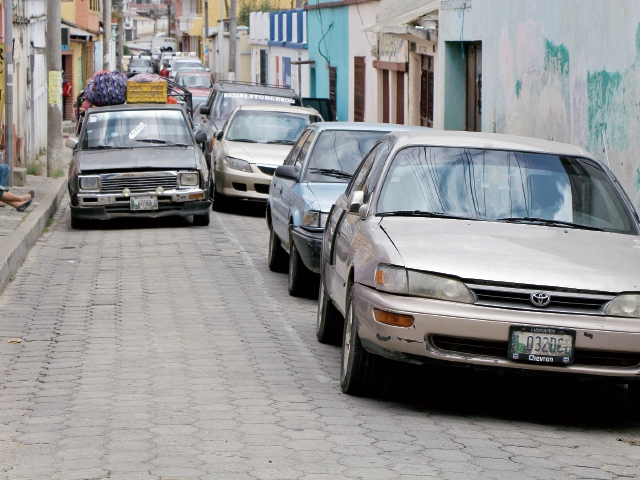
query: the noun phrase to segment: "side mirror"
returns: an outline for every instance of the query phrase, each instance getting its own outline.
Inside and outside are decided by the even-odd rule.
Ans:
[[[364,206],[364,192],[360,190],[353,192],[349,197],[347,201],[348,209],[348,214],[354,214],[358,215],[360,213],[360,209]]]
[[[209,115],[210,111],[210,109],[209,107],[201,106],[199,111],[201,115]]]
[[[223,130],[219,130],[216,134],[216,140],[220,141],[222,138],[224,134],[224,132]]]
[[[288,165],[281,165],[276,168],[274,175],[279,178],[292,180],[296,182],[299,181],[300,176],[300,172],[298,168],[294,166]]]
[[[75,149],[78,143],[79,142],[75,139],[70,137],[66,139],[65,144],[66,147],[72,149],[72,150]]]
[[[195,139],[198,144],[202,144],[206,143],[207,139],[207,137],[206,133],[202,132],[200,132],[195,135]]]

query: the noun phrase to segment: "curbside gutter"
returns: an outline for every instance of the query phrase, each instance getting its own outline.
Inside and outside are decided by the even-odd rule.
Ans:
[[[0,295],[9,281],[10,277],[16,272],[25,259],[30,249],[37,241],[48,221],[55,213],[67,187],[67,178],[65,174],[61,178],[57,179],[50,185],[49,189],[37,206],[18,227],[0,243]]]

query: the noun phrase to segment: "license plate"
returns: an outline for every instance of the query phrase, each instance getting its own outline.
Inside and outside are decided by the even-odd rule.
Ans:
[[[575,331],[550,327],[520,326],[511,326],[509,334],[508,358],[515,361],[536,363],[563,364],[568,365],[573,363],[575,339],[576,335]]]
[[[158,201],[157,197],[153,196],[146,196],[144,197],[130,197],[130,210],[134,211],[147,210],[158,210]]]

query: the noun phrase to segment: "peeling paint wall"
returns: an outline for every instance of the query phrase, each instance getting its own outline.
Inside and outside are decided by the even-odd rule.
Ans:
[[[468,3],[462,11],[460,2],[443,2],[440,12],[440,48],[445,42],[482,41],[482,130],[535,137],[570,143],[583,147],[601,161],[606,162],[603,151],[602,130],[603,126],[611,166],[637,207],[640,207],[640,3],[636,0],[589,0],[575,1],[539,0],[481,0]],[[444,101],[465,94],[456,86],[449,86],[441,82],[442,87],[438,93]],[[441,104],[437,114],[437,127],[445,129],[445,106]],[[442,60],[439,70],[443,82],[447,77],[446,66]]]

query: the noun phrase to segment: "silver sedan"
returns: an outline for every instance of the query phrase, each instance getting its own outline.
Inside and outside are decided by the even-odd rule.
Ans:
[[[365,393],[379,375],[378,366],[385,358],[416,363],[434,362],[607,378],[629,385],[629,391],[638,399],[640,376],[640,233],[637,213],[610,170],[579,148],[565,144],[512,136],[423,130],[419,132],[395,132],[384,137],[364,159],[346,190],[331,210],[323,239],[317,330],[319,341],[342,344],[341,388],[348,393]]]

